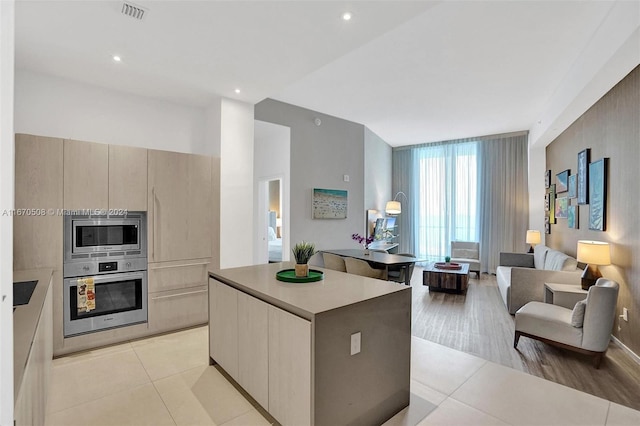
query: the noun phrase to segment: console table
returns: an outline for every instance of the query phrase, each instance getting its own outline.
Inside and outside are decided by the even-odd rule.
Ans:
[[[582,289],[580,285],[552,283],[545,283],[545,287],[544,302],[564,307],[569,309],[573,309],[576,303],[586,298],[588,292]]]

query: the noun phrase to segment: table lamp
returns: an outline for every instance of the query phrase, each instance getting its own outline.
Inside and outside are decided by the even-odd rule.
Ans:
[[[596,241],[579,240],[577,246],[577,261],[587,264],[587,267],[585,268],[581,278],[581,285],[583,290],[588,290],[602,275],[596,266],[601,265],[608,265],[611,263],[610,256],[610,248],[609,243]]]
[[[541,234],[539,230],[527,230],[526,237],[526,243],[531,245],[530,250],[529,248],[529,253],[533,253],[534,251],[534,247],[536,244],[540,244],[541,240]]]

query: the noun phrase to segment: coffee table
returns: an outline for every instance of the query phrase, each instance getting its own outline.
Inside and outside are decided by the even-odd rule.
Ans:
[[[435,263],[430,263],[423,269],[423,285],[429,285],[429,291],[435,291],[455,293],[460,293],[465,292],[468,286],[469,268],[469,264],[461,264],[461,269],[457,270],[435,268]]]

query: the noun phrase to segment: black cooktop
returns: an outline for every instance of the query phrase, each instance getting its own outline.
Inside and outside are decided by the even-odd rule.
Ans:
[[[13,307],[17,306],[24,305],[28,304],[37,284],[37,280],[32,281],[14,282],[13,285]]]

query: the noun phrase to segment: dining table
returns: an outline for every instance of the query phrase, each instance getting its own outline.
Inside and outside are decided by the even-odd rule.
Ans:
[[[349,257],[358,259],[384,266],[388,276],[389,267],[394,266],[404,268],[405,270],[404,278],[405,278],[404,284],[410,285],[411,276],[408,272],[411,265],[421,261],[414,257],[403,255],[386,253],[381,251],[374,251],[359,249],[331,249],[327,250],[321,250],[324,252],[344,257]]]

